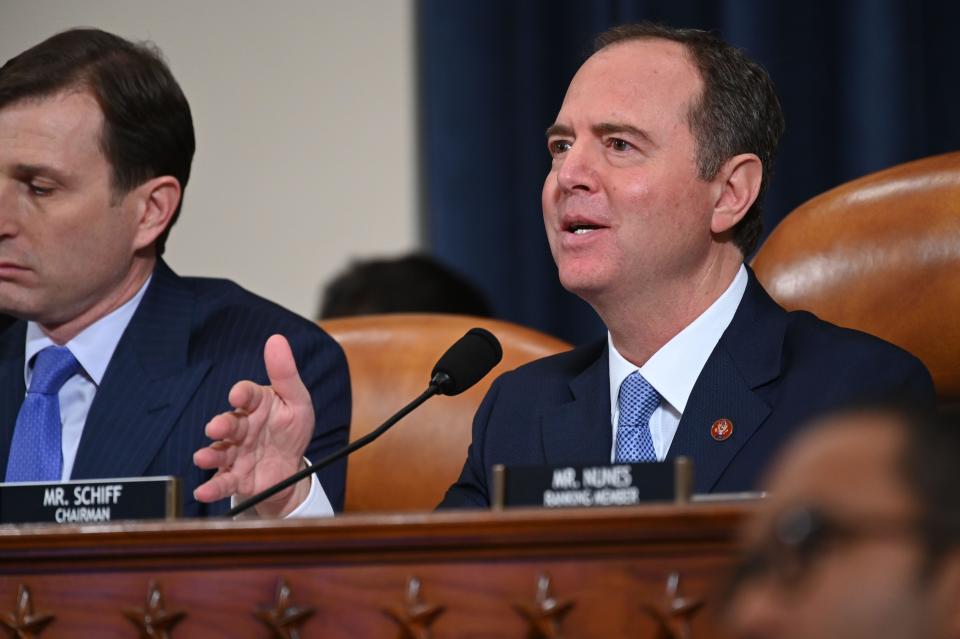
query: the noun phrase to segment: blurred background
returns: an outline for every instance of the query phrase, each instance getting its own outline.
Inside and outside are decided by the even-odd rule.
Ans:
[[[192,105],[199,146],[181,217],[165,257],[180,274],[227,277],[304,315],[314,316],[324,284],[355,260],[420,252],[476,285],[489,301],[493,314],[580,343],[603,334],[593,310],[560,288],[542,229],[539,194],[549,163],[543,135],[559,108],[565,88],[597,33],[616,23],[651,19],[672,25],[713,29],[767,67],[778,88],[788,124],[765,205],[765,232],[798,204],[833,186],[881,168],[960,147],[960,42],[960,2],[949,0],[812,0],[788,3],[765,0],[368,0],[363,2],[226,0],[147,2],[143,0],[0,0],[0,61],[61,30],[73,26],[97,26],[135,40],[150,39],[161,48]]]

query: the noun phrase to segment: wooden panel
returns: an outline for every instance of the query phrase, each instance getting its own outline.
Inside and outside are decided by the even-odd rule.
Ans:
[[[669,575],[679,574],[678,597],[703,598],[707,605],[692,616],[693,637],[716,637],[717,592],[735,551],[735,530],[749,506],[700,506],[652,507],[618,510],[347,516],[335,520],[267,523],[214,521],[75,528],[23,527],[0,530],[0,613],[14,613],[19,587],[28,586],[33,615],[52,614],[55,618],[38,637],[136,637],[137,628],[122,612],[148,608],[147,594],[152,580],[162,592],[161,610],[187,615],[169,631],[169,638],[296,636],[274,633],[254,615],[258,609],[273,607],[281,578],[289,587],[289,604],[313,610],[300,627],[300,637],[402,637],[388,610],[402,619],[409,612],[408,591],[411,577],[420,580],[419,604],[443,608],[410,636],[455,637],[527,637],[529,621],[520,609],[536,612],[538,587],[547,576],[549,604],[574,604],[556,625],[540,624],[549,634],[551,626],[567,637],[656,637],[658,625],[645,604],[664,609]]]

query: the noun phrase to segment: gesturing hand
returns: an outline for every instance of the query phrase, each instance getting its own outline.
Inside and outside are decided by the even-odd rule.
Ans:
[[[267,339],[264,350],[264,359],[270,386],[263,386],[250,381],[240,381],[232,387],[228,399],[234,410],[217,415],[206,424],[205,434],[215,441],[209,446],[194,452],[194,464],[203,469],[217,469],[216,475],[193,491],[195,498],[202,502],[212,502],[235,495],[241,500],[262,490],[293,474],[301,467],[303,455],[314,431],[315,417],[310,395],[300,378],[289,342],[279,334]],[[305,500],[311,483],[308,478],[260,503],[256,508],[261,516],[284,517]]]

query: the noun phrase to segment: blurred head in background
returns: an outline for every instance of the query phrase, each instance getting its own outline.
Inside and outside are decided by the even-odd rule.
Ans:
[[[360,315],[388,313],[444,313],[470,315],[486,317],[491,315],[489,303],[481,291],[471,282],[429,257],[422,255],[410,255],[396,258],[381,258],[355,261],[345,270],[331,280],[323,292],[318,318],[323,319]]]

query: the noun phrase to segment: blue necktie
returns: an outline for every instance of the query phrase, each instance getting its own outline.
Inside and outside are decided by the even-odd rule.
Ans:
[[[52,346],[44,349],[36,355],[30,386],[17,418],[6,471],[5,482],[60,481],[62,471],[62,451],[61,447],[62,427],[58,394],[64,383],[80,370],[80,364],[66,347]]]
[[[618,402],[619,413],[616,446],[616,462],[621,463],[652,462],[657,460],[649,426],[650,417],[660,404],[661,398],[659,394],[643,377],[639,372],[634,371],[622,383],[619,391]]]

